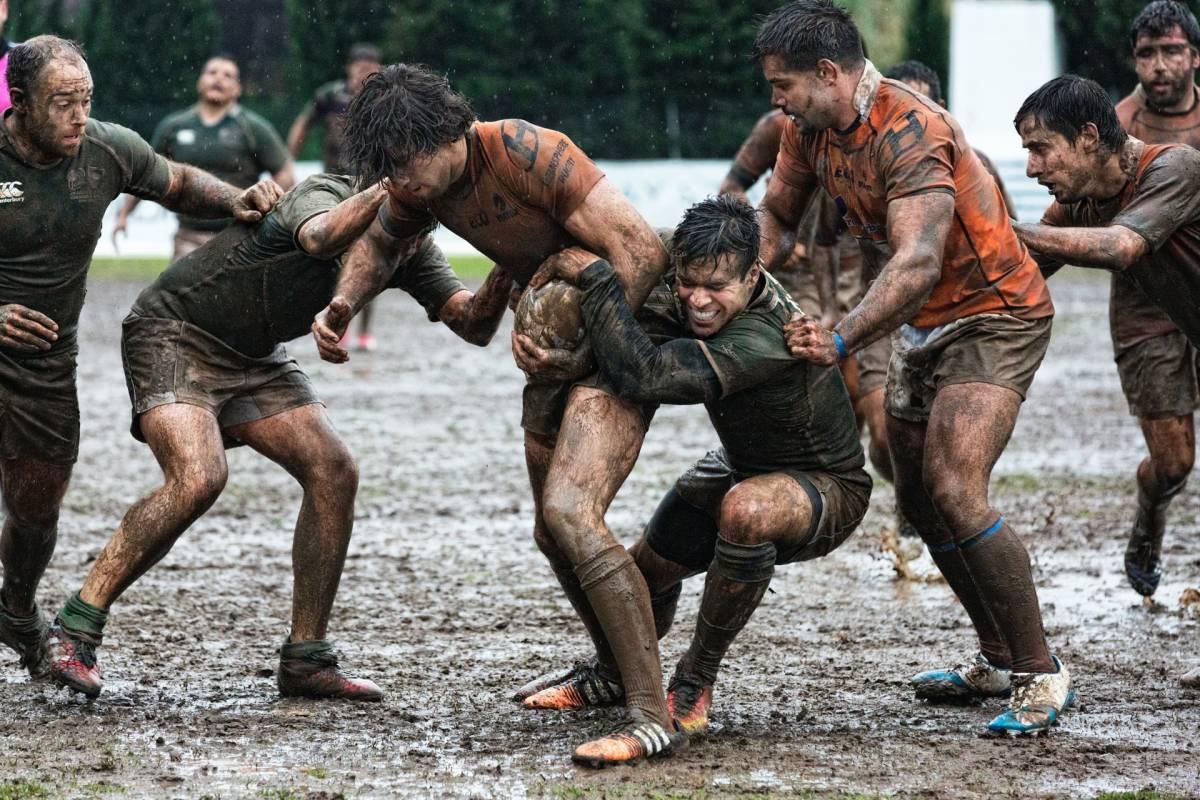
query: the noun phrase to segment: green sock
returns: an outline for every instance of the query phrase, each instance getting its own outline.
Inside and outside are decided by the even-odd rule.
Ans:
[[[73,631],[101,638],[109,613],[82,600],[77,591],[67,602],[58,615],[58,620],[63,627]]]
[[[290,636],[281,647],[280,656],[282,660],[309,660],[320,661],[333,655],[333,648],[329,641],[323,639],[298,642],[292,642]]]

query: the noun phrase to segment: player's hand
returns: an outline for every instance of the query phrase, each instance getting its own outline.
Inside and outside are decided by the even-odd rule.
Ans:
[[[541,264],[527,286],[532,289],[539,288],[554,279],[560,279],[573,285],[577,284],[581,273],[599,258],[592,253],[579,247],[569,247],[550,256]]]
[[[119,251],[118,238],[119,234],[127,234],[128,215],[121,210],[117,215],[114,227],[112,231],[111,237],[114,249]]]
[[[58,324],[44,314],[18,304],[0,305],[0,347],[25,353],[50,350],[53,344],[58,338]]]
[[[531,338],[513,331],[512,336],[512,348],[515,361],[519,368],[534,381],[551,383],[573,381],[588,375],[594,370],[590,343],[586,340],[574,350],[538,347]]]
[[[349,360],[349,351],[340,344],[353,317],[353,311],[349,302],[340,295],[334,297],[324,310],[316,315],[311,328],[321,359],[333,363],[344,363]]]
[[[822,365],[835,365],[839,359],[832,332],[810,317],[797,314],[783,328],[790,353],[796,358]]]
[[[232,215],[238,222],[251,223],[261,220],[275,205],[285,192],[274,180],[268,178],[260,181],[249,187],[236,197],[232,205]]]

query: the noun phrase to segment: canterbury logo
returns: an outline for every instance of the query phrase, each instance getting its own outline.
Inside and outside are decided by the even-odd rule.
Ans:
[[[24,193],[22,188],[22,182],[18,181],[0,182],[0,201],[9,200],[15,200],[23,198]]]

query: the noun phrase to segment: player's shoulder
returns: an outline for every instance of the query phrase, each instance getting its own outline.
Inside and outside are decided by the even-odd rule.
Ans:
[[[268,128],[273,127],[270,122],[262,115],[254,111],[243,106],[239,105],[233,112],[231,116],[239,119],[245,123]]]
[[[167,114],[159,123],[158,129],[164,131],[176,129],[192,124],[196,124],[199,121],[197,109],[193,106]]]
[[[1177,178],[1181,180],[1197,180],[1200,176],[1200,151],[1186,144],[1164,144],[1160,145],[1146,145],[1141,164],[1143,171],[1154,170],[1178,171]]]
[[[314,93],[314,97],[319,100],[328,100],[346,92],[346,84],[344,80],[333,80],[318,86]]]
[[[360,191],[357,178],[352,176],[329,173],[317,173],[306,178],[296,185],[288,194],[302,197],[320,192],[331,194],[340,202],[351,197]]]
[[[960,142],[960,130],[956,122],[947,110],[900,82],[885,78],[881,82],[875,103],[870,113],[871,123],[879,135],[880,144],[888,145],[895,154],[904,149],[903,144],[925,144],[933,148],[947,141]]]
[[[1139,90],[1135,90],[1123,98],[1116,104],[1115,109],[1117,115],[1122,126],[1127,128],[1145,107],[1140,94]]]
[[[521,171],[530,171],[540,159],[552,158],[554,150],[564,150],[572,144],[570,137],[559,131],[541,126],[522,119],[513,118],[480,123],[475,126],[481,143],[493,160],[502,158]]]
[[[114,123],[106,122],[94,119],[89,119],[86,124],[85,133],[85,139],[111,148],[125,149],[131,146],[144,145],[148,146],[142,136],[130,128]]]

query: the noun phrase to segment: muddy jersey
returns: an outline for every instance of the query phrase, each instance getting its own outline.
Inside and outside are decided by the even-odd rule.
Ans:
[[[564,134],[536,126],[520,119],[475,124],[466,135],[468,153],[465,174],[442,196],[432,201],[392,198],[379,212],[383,229],[397,238],[406,238],[428,229],[436,222],[453,231],[509,273],[518,284],[525,285],[543,261],[553,253],[578,244],[563,225],[604,175],[597,166]]]
[[[320,259],[305,253],[296,239],[301,226],[313,217],[327,211],[356,193],[355,178],[323,174],[308,178],[287,194],[261,222],[253,226],[234,224],[209,243],[177,261],[136,299],[132,311],[141,316],[182,320],[198,327],[245,356],[266,357],[276,345],[309,333],[313,318],[333,297],[341,259]],[[388,286],[408,290],[433,318],[451,296],[464,288],[437,247],[425,236],[416,251],[396,272]]]
[[[854,97],[861,116],[849,130],[802,133],[795,124],[787,124],[766,201],[781,209],[794,209],[819,184],[834,198],[849,231],[861,244],[868,273],[876,275],[891,257],[886,226],[889,202],[929,192],[944,192],[955,197],[955,213],[943,252],[941,278],[926,302],[909,324],[925,329],[980,313],[1003,313],[1031,320],[1053,315],[1053,306],[1041,271],[1013,230],[1000,190],[966,140],[957,122],[942,108],[897,81],[882,79],[869,60]]]
[[[731,463],[740,473],[757,474],[785,469],[838,472],[862,468],[865,462],[853,409],[838,367],[821,366],[793,358],[787,348],[782,327],[799,308],[775,279],[764,273],[748,306],[708,339],[677,339],[656,347],[633,319],[612,267],[601,260],[587,269],[581,278],[582,306],[594,351],[603,372],[618,388],[635,382],[638,400],[667,403],[703,403]]]
[[[1110,326],[1116,351],[1122,352],[1143,341],[1179,330],[1165,312],[1148,298],[1125,274],[1113,273],[1110,305]],[[1193,89],[1196,102],[1190,111],[1178,114],[1163,114],[1150,110],[1143,91],[1140,85],[1115,107],[1123,128],[1131,135],[1148,144],[1165,144],[1180,143],[1200,148],[1200,90]]]
[[[1071,227],[1123,226],[1141,235],[1149,245],[1150,253],[1121,273],[1152,302],[1162,308],[1195,346],[1200,346],[1200,152],[1186,145],[1147,145],[1131,135],[1126,143],[1120,162],[1130,180],[1118,196],[1107,201],[1085,200],[1069,204],[1051,203],[1042,220],[1043,224]],[[1117,343],[1118,355],[1126,349],[1157,334],[1143,330],[1140,335]],[[1114,319],[1114,328],[1122,321]]]
[[[309,125],[319,123],[324,125],[325,133],[322,151],[324,171],[334,173],[351,172],[342,152],[342,146],[345,123],[344,116],[354,96],[349,90],[344,79],[328,83],[318,88],[310,101],[301,112],[301,116],[306,119]]]
[[[756,183],[760,177],[773,168],[777,157],[784,128],[788,120],[781,110],[775,109],[761,116],[739,149],[729,171],[739,182],[744,189],[748,189]]]
[[[103,216],[110,202],[124,192],[149,200],[162,200],[170,184],[170,166],[137,133],[117,125],[89,120],[78,153],[46,168],[24,161],[8,133],[11,111],[0,125],[0,302],[20,304],[47,315],[59,325],[59,337],[50,352],[62,352],[75,346],[78,320],[86,290],[87,271],[101,231]],[[26,357],[21,352],[7,351],[14,358]]]
[[[156,151],[172,160],[197,167],[239,188],[245,188],[255,183],[263,172],[276,173],[288,163],[290,156],[284,144],[269,122],[257,114],[237,106],[212,125],[206,124],[201,118],[196,106],[165,117],[153,134],[151,143]],[[205,219],[179,215],[181,227],[194,230],[217,231],[229,225],[230,219]]]

